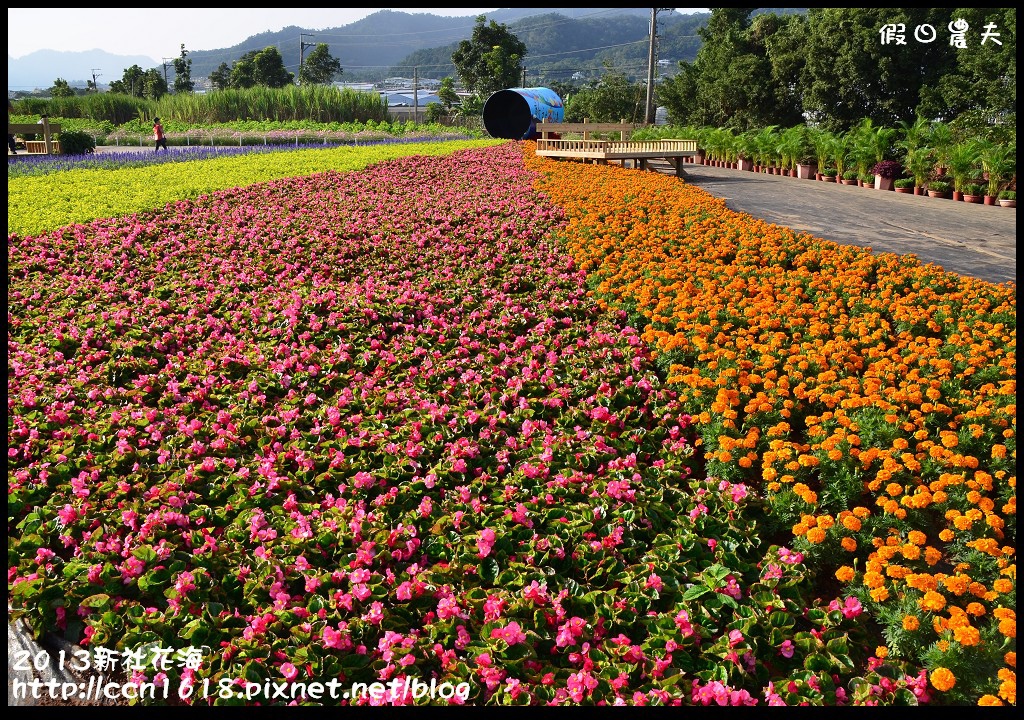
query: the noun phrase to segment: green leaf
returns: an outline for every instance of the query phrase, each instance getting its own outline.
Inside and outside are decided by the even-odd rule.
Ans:
[[[85,607],[93,608],[102,610],[110,605],[110,597],[106,594],[101,593],[99,594],[95,594],[84,599],[80,604]]]
[[[685,591],[682,597],[683,601],[688,601],[697,599],[713,591],[709,587],[702,585],[695,585]]]

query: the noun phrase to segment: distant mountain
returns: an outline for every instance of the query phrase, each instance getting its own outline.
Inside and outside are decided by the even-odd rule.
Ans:
[[[86,87],[88,81],[93,79],[93,72],[95,68],[97,84],[101,87],[114,80],[119,80],[123,77],[125,69],[137,65],[144,69],[160,66],[159,62],[150,57],[117,55],[98,49],[88,51],[70,52],[50,50],[41,50],[17,59],[8,56],[8,91],[31,91],[36,88],[43,89],[52,87],[56,79],[62,78],[75,87]]]

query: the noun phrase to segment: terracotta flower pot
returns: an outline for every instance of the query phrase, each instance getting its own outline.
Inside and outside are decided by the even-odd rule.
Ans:
[[[927,193],[928,197],[933,198],[945,198],[948,193],[943,191],[928,190]]]
[[[968,195],[964,194],[963,197],[963,201],[968,203],[977,204],[982,204],[984,200],[984,195]]]
[[[955,201],[962,201],[963,199],[963,193],[960,191],[956,191],[954,190],[952,194],[952,199]]]
[[[995,205],[999,202],[997,196],[985,195],[984,198],[984,205]]]
[[[998,203],[1001,207],[1016,208],[1016,199],[999,199]]]
[[[915,188],[903,187],[894,188],[895,192],[901,194],[910,194],[914,193]]]
[[[925,188],[922,186],[915,186],[913,189],[915,195],[925,195]]]

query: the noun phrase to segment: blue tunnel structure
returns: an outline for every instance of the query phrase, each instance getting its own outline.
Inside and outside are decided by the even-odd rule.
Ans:
[[[492,94],[484,104],[482,113],[484,128],[488,134],[495,138],[506,139],[520,139],[529,131],[532,117],[540,121],[559,122],[564,121],[564,105],[560,96],[549,88],[541,87],[533,88],[511,88],[498,91]]]

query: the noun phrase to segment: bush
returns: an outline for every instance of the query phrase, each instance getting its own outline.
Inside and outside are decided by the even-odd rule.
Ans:
[[[854,169],[844,171],[843,176],[843,180],[857,180],[860,174]]]
[[[93,152],[96,144],[94,138],[87,133],[79,131],[63,131],[57,136],[60,142],[62,154],[71,155],[79,155]]]
[[[998,193],[998,199],[1011,200],[1016,200],[1016,195],[1015,191],[1008,190],[1004,190]]]
[[[985,190],[981,185],[975,184],[969,184],[964,186],[963,193],[964,195],[979,196],[984,194]]]
[[[889,179],[898,177],[902,172],[902,165],[898,162],[889,160],[876,163],[870,170],[871,173]]]
[[[824,177],[834,177],[837,175],[837,171],[834,167],[830,167],[826,166],[826,167],[822,168],[821,173]]]
[[[950,189],[950,183],[942,181],[933,181],[928,184],[928,190],[933,192],[942,193],[948,193]]]

